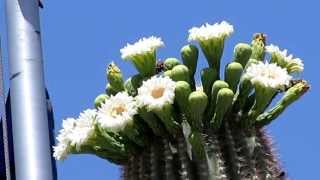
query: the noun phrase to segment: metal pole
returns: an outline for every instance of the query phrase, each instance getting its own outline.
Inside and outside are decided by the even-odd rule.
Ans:
[[[5,105],[6,98],[5,94],[4,81],[3,75],[4,77],[3,68],[3,61],[1,41],[1,36],[0,39],[0,94],[0,107],[2,123],[3,135],[4,152],[5,158],[6,176],[6,180],[11,180],[10,167],[11,164],[9,154],[9,141],[7,121]]]
[[[16,180],[52,180],[53,178],[51,153],[50,150],[49,131],[45,90],[42,53],[41,45],[40,26],[38,0],[6,0],[6,16],[8,39],[8,51],[10,70],[10,83],[11,103],[12,117],[15,169]]]

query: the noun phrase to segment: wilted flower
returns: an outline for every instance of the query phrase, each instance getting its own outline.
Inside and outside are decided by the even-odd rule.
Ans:
[[[276,63],[280,66],[284,68],[286,68],[289,73],[298,72],[302,72],[304,68],[304,65],[301,59],[299,58],[294,58],[292,54],[288,55],[287,51],[286,49],[282,50],[277,46],[276,46],[272,44],[268,46],[266,46],[266,51],[271,54],[272,58],[271,57],[271,62]]]

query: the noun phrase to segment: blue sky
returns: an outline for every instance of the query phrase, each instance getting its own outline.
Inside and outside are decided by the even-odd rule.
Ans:
[[[45,65],[46,81],[54,105],[56,132],[60,127],[62,118],[78,115],[81,110],[92,107],[92,102],[96,95],[104,91],[105,83],[105,65],[113,59],[121,67],[126,77],[136,72],[128,62],[121,60],[119,50],[128,42],[132,42],[143,36],[155,35],[162,37],[167,46],[159,51],[159,58],[174,57],[179,57],[179,50],[186,42],[188,28],[207,22],[226,20],[233,24],[236,32],[227,40],[223,62],[225,63],[230,60],[234,45],[238,42],[250,42],[253,32],[265,32],[268,36],[268,42],[277,44],[305,61],[305,71],[301,76],[312,84],[312,90],[298,102],[292,106],[275,122],[268,128],[270,133],[274,138],[282,163],[292,179],[301,180],[311,180],[319,178],[320,145],[319,134],[320,121],[317,116],[317,103],[320,99],[319,74],[319,50],[320,35],[319,12],[320,2],[315,0],[295,1],[291,0],[245,1],[183,0],[172,0],[152,1],[148,0],[130,1],[119,0],[115,1],[101,0],[80,1],[72,0],[65,1],[59,0],[45,1],[45,9],[41,12],[42,18],[42,33]],[[97,180],[114,179],[119,179],[120,171],[118,167],[93,156],[83,155],[75,155],[62,162],[58,162],[58,174],[59,180],[69,180],[73,179],[82,180],[93,179]],[[3,0],[0,5],[1,20],[0,27],[0,35],[5,36]],[[200,62],[200,67],[206,66],[203,56]],[[5,54],[5,60],[7,65],[7,55]]]

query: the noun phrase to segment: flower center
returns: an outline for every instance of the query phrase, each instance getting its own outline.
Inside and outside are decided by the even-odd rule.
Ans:
[[[114,115],[120,115],[126,110],[124,106],[122,105],[120,105],[115,107],[114,106],[113,110],[112,110]]]
[[[151,93],[152,97],[156,99],[157,99],[163,96],[165,89],[166,88],[161,87],[157,87],[153,89]]]

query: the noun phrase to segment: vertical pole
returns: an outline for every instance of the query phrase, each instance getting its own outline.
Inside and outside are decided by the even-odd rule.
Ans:
[[[3,61],[1,41],[1,36],[0,38],[0,94],[0,110],[2,123],[2,127],[0,127],[1,128],[3,129],[3,140],[5,160],[6,174],[6,180],[11,180],[10,167],[11,164],[9,154],[9,146],[8,141],[9,143],[7,119],[6,115],[5,104],[6,98],[5,94],[4,81],[3,65]]]
[[[53,180],[52,162],[50,148],[49,131],[44,78],[42,52],[41,44],[39,11],[38,0],[5,0],[6,4],[6,16],[8,39],[8,52],[10,71],[10,87],[11,99],[12,121],[16,180]]]

